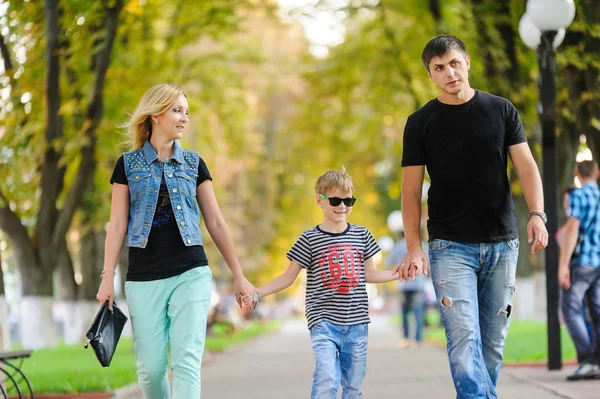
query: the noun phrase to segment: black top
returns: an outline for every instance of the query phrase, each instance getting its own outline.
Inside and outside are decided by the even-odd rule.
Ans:
[[[183,273],[195,267],[209,265],[203,246],[199,245],[193,246],[186,246],[183,242],[174,215],[168,191],[163,173],[157,204],[146,248],[129,248],[129,265],[126,280],[131,281],[149,281],[172,277]],[[110,182],[127,185],[128,182],[124,166],[124,159],[122,155],[117,162]],[[206,180],[213,180],[204,161],[199,159],[197,186]]]
[[[517,238],[517,228],[507,171],[507,147],[527,141],[516,108],[506,99],[476,90],[473,98],[466,103],[458,105],[446,105],[435,99],[429,102],[409,117],[405,128],[402,166],[426,165],[431,181],[428,198],[429,213],[428,228],[430,239],[443,239],[467,243],[498,242]]]

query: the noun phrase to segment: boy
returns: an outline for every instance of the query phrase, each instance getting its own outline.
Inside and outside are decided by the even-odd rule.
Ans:
[[[317,205],[323,210],[324,222],[303,232],[287,255],[290,264],[284,273],[257,289],[257,296],[261,298],[289,287],[295,280],[302,269],[307,270],[306,299],[306,312],[316,364],[311,394],[312,399],[336,399],[340,383],[343,388],[342,399],[353,399],[362,397],[361,386],[366,373],[368,318],[368,300],[365,282],[379,283],[397,280],[397,271],[375,270],[372,257],[381,249],[365,227],[346,223],[355,201],[352,179],[344,170],[331,170],[318,178],[315,187]],[[244,302],[250,308],[258,298],[245,295]],[[417,259],[413,262],[417,268],[422,268],[422,259]]]

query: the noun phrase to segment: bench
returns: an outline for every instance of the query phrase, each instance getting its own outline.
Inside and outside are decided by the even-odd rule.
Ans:
[[[35,399],[33,389],[29,381],[21,369],[25,359],[31,357],[32,351],[30,350],[20,350],[16,351],[6,351],[0,352],[0,371],[5,375],[4,383],[0,385],[0,392],[5,399],[9,399],[9,393],[15,393],[19,399],[26,398]],[[25,391],[21,389],[25,387]],[[26,385],[20,385],[24,383]],[[13,394],[11,397],[15,397]]]

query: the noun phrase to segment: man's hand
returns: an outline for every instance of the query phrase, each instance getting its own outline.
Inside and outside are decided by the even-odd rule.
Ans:
[[[400,263],[393,271],[394,273],[399,272],[399,280],[407,282],[410,280],[414,280],[415,276],[422,273],[428,275],[430,268],[428,259],[421,246],[419,246],[413,250],[409,250]]]
[[[531,254],[535,254],[545,248],[548,244],[548,233],[545,225],[542,219],[538,216],[532,215],[528,222],[527,227],[528,243],[532,244],[531,249]]]
[[[565,289],[565,290],[569,290],[571,286],[569,265],[559,265],[558,274],[558,281],[561,287]]]

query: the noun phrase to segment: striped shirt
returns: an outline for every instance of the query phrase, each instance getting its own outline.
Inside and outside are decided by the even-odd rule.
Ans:
[[[589,182],[579,189],[574,190],[570,195],[569,200],[570,211],[569,216],[578,219],[580,223],[579,231],[583,233],[583,239],[579,256],[571,258],[571,263],[575,265],[583,265],[595,267],[600,267],[600,208],[599,204],[600,192],[598,185],[594,182]]]
[[[339,325],[353,325],[371,322],[368,315],[368,298],[366,290],[364,267],[364,261],[374,256],[380,249],[370,232],[365,227],[349,223],[347,229],[341,233],[332,233],[321,230],[319,226],[304,231],[287,254],[288,259],[297,261],[307,272],[306,299],[305,308],[309,329],[319,321],[324,320]]]

